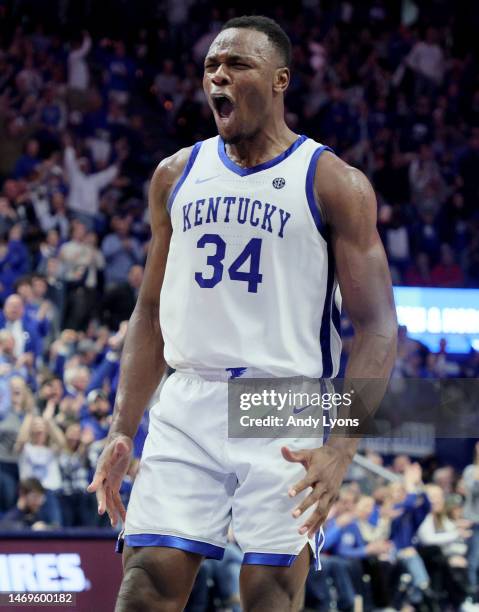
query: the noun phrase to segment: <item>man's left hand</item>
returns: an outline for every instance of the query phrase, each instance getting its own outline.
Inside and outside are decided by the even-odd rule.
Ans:
[[[298,518],[313,505],[317,506],[307,520],[298,530],[302,536],[307,532],[309,538],[313,537],[327,518],[330,509],[336,498],[345,475],[351,461],[349,456],[332,447],[324,446],[317,449],[305,449],[293,451],[286,447],[282,447],[281,451],[284,459],[290,462],[301,463],[307,471],[305,477],[290,488],[288,492],[289,496],[294,497],[311,486],[312,490],[294,510],[292,514],[294,518]]]

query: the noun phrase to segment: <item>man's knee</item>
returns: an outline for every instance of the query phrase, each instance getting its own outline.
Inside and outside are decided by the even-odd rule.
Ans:
[[[201,562],[201,556],[173,549],[153,548],[144,548],[126,549],[124,557],[124,573],[117,600],[115,612],[142,612],[146,610],[153,612],[179,612],[183,610],[187,601],[199,566]]]
[[[302,603],[304,592],[304,585],[309,568],[309,551],[305,548],[291,567],[243,566],[241,576],[241,596],[244,612],[263,612],[267,610],[275,610],[275,612],[296,612],[302,609]]]
[[[294,603],[299,600],[299,593],[293,591],[284,585],[276,583],[264,583],[262,588],[255,590],[250,590],[242,593],[241,599],[244,612],[263,612],[267,610],[278,612],[296,612],[300,609]]]
[[[125,571],[116,602],[115,612],[139,612],[143,610],[150,610],[153,612],[158,612],[164,609],[164,597],[158,593],[151,578],[143,568],[134,566],[129,568]],[[176,612],[180,609],[178,606],[174,607],[176,602],[169,602],[168,612]]]

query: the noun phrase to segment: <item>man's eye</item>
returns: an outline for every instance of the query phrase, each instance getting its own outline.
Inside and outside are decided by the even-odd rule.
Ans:
[[[234,62],[233,65],[234,67],[244,69],[248,69],[249,67],[250,66],[246,64],[241,62]]]

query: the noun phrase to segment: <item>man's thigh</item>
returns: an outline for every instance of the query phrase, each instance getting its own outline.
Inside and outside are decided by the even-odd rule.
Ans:
[[[244,612],[264,612],[268,611],[281,612],[298,612],[302,607],[304,585],[310,566],[310,547],[306,545],[291,566],[243,565],[240,576],[240,585],[242,608]]]
[[[123,578],[116,603],[115,612],[142,612],[146,610],[150,612],[179,612],[183,610],[186,604],[203,557],[201,555],[167,547],[125,547],[123,554]]]

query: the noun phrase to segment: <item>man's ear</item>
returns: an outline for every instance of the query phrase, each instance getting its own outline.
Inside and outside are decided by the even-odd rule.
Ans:
[[[289,84],[290,80],[290,73],[289,68],[283,67],[276,69],[274,77],[273,86],[273,91],[276,93],[280,93],[285,92]]]

